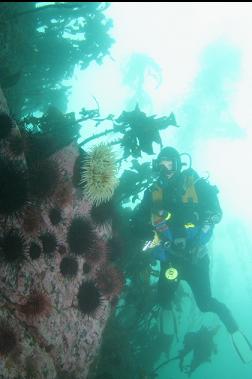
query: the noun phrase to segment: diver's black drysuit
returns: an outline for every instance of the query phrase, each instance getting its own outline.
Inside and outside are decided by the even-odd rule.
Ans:
[[[161,211],[170,212],[171,218],[168,222],[171,229],[179,242],[184,233],[184,225],[190,223],[199,227],[203,226],[206,221],[216,219],[216,214],[218,220],[216,223],[220,221],[222,213],[217,196],[218,191],[215,186],[210,185],[205,179],[199,178],[195,171],[190,169],[198,179],[194,181],[194,189],[197,195],[197,203],[191,202],[184,203],[181,198],[185,192],[185,188],[184,184],[186,175],[185,171],[176,175],[164,185],[161,180],[157,182],[158,186],[162,188],[163,196],[161,201],[154,202],[152,194],[156,184],[145,191],[143,200],[136,210],[132,220],[134,231],[141,239],[149,239],[153,234],[152,215]],[[173,244],[168,261],[161,261],[161,268],[158,286],[158,302],[163,308],[170,309],[172,298],[179,281],[171,281],[166,279],[165,274],[167,268],[171,266],[176,268],[179,274],[179,279],[185,280],[190,286],[194,295],[196,303],[202,312],[213,312],[217,314],[224,324],[229,332],[233,333],[239,329],[229,310],[224,304],[212,297],[209,274],[209,258],[207,252],[206,246],[199,246],[194,250],[188,251],[187,247],[182,248]]]

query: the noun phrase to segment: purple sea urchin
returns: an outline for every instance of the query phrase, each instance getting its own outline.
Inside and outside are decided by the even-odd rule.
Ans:
[[[62,214],[60,209],[58,208],[53,208],[51,209],[50,209],[49,213],[49,217],[52,224],[53,225],[58,225],[62,220]]]
[[[7,160],[0,159],[0,213],[6,216],[15,215],[19,213],[28,202],[28,191],[27,172],[23,165],[17,162],[14,162]]]
[[[56,250],[57,244],[57,240],[54,234],[52,233],[47,232],[45,233],[39,237],[42,242],[43,248],[44,253],[49,256],[51,256],[54,251]]]
[[[97,272],[96,279],[97,286],[100,290],[103,295],[107,297],[111,297],[118,296],[122,289],[123,285],[123,276],[122,274],[117,268],[110,265],[111,266],[105,266],[103,267]]]
[[[111,201],[109,201],[105,203],[101,203],[101,204],[97,206],[93,206],[91,210],[91,216],[93,221],[98,225],[102,225],[112,220],[113,214],[113,205]]]
[[[7,138],[10,133],[13,126],[13,122],[12,120],[7,113],[0,112],[0,139],[2,139]]]
[[[41,253],[41,248],[37,243],[33,242],[30,245],[29,251],[29,255],[32,260],[38,259],[40,257]]]
[[[23,137],[19,135],[14,135],[9,138],[9,149],[11,153],[15,157],[19,157],[23,152],[24,154],[25,148],[25,143]]]
[[[88,274],[91,270],[91,266],[86,262],[84,262],[83,265],[83,272],[84,274]]]
[[[75,277],[78,271],[78,263],[75,257],[73,257],[67,256],[62,259],[60,265],[60,271],[63,276],[68,278],[72,278]]]
[[[24,140],[25,148],[25,154],[28,166],[31,167],[35,164],[33,163],[36,162],[42,161],[47,158],[55,151],[54,146],[55,148],[55,143],[53,137],[51,136],[52,135],[29,132],[31,131],[22,130],[21,132]]]
[[[85,158],[83,164],[81,176],[81,182],[84,187],[84,192],[87,197],[93,204],[98,205],[103,202],[107,201],[111,198],[118,183],[116,176],[116,170],[117,172],[116,164],[114,156],[110,147],[103,144],[101,144],[94,147],[92,151]]]
[[[19,306],[19,311],[24,314],[26,318],[37,319],[48,316],[50,314],[52,306],[49,298],[44,292],[37,290],[32,290],[25,303],[20,305]]]
[[[1,320],[0,323],[0,356],[6,357],[7,356],[12,352],[14,351],[17,346],[18,342],[18,339],[13,329],[8,325],[6,321]]]
[[[25,258],[26,244],[24,237],[21,232],[18,231],[18,230],[12,229],[5,234],[4,235],[1,242],[1,252],[4,260],[9,263],[18,263],[22,262]]]
[[[79,289],[78,294],[78,305],[81,312],[85,315],[87,315],[93,317],[95,316],[102,302],[102,297],[100,292],[93,281],[87,281],[82,283]]]
[[[76,255],[80,255],[87,254],[89,250],[93,247],[96,237],[95,233],[89,221],[84,218],[80,217],[75,217],[72,221],[68,229],[67,236],[67,241],[69,245],[71,252]]]
[[[123,245],[121,241],[118,237],[113,237],[107,241],[108,253],[108,258],[110,261],[114,261],[122,257],[123,253]]]
[[[57,164],[54,161],[46,160],[34,164],[30,170],[30,183],[31,193],[35,198],[40,200],[44,200],[52,196],[56,189],[59,181],[60,176],[59,171]]]
[[[89,250],[86,255],[86,260],[88,264],[95,265],[100,265],[105,263],[107,259],[107,247],[106,242],[100,239],[98,240],[96,240],[95,244],[92,249]]]

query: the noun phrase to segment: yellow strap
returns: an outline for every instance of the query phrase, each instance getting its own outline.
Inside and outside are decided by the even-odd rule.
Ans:
[[[196,203],[198,203],[198,197],[195,189],[194,182],[194,178],[191,176],[189,176],[186,180],[185,186],[186,190],[183,196],[182,197],[182,202],[185,203],[191,202]]]
[[[187,229],[188,228],[194,228],[195,226],[195,224],[191,223],[187,223],[185,225],[184,223],[184,227]]]
[[[163,192],[162,188],[156,185],[153,191],[152,192],[152,201],[155,202],[159,202],[163,200]]]

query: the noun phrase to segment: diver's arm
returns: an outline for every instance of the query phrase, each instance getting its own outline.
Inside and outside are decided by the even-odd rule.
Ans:
[[[199,249],[203,248],[210,240],[212,236],[214,229],[215,225],[221,221],[222,216],[222,212],[217,194],[218,194],[218,189],[214,186],[210,185],[205,179],[200,179],[197,183],[196,189],[198,197],[199,204],[198,209],[198,219],[197,226],[195,230],[196,233],[194,237],[191,238],[189,253],[198,255]],[[189,228],[188,232],[189,234],[190,230]]]
[[[223,213],[219,202],[218,195],[218,190],[216,186],[211,185],[204,179],[200,179],[197,184],[196,189],[199,197],[200,223],[203,224],[208,223],[214,225],[220,222],[222,218]]]

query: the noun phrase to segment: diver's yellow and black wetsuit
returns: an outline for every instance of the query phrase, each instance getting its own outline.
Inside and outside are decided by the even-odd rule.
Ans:
[[[210,185],[205,179],[199,178],[195,170],[189,169],[175,175],[174,179],[163,185],[162,181],[158,181],[144,192],[144,197],[133,218],[134,231],[144,239],[154,235],[154,244],[157,239],[161,241],[161,245],[167,247],[163,249],[153,249],[153,256],[161,261],[161,268],[158,286],[158,301],[162,307],[169,309],[173,295],[180,279],[187,281],[191,288],[198,306],[202,312],[215,312],[225,325],[228,331],[232,333],[236,331],[238,327],[229,310],[224,304],[212,297],[209,276],[209,259],[206,245],[212,234],[214,225],[220,221],[222,214],[217,195],[218,191],[215,186]],[[176,268],[179,277],[175,280],[167,280],[167,271],[169,267]]]

